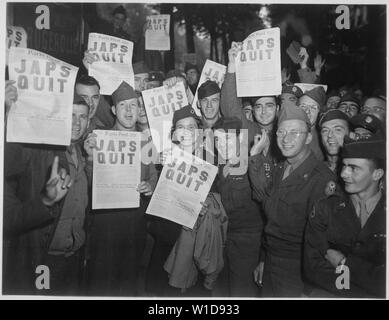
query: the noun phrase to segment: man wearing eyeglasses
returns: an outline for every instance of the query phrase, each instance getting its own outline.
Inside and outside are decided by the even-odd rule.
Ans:
[[[310,143],[310,147],[317,159],[323,161],[324,159],[323,151],[322,151],[319,139],[319,135],[316,126],[319,113],[320,112],[324,111],[326,99],[325,91],[320,85],[311,90],[306,91],[303,96],[299,98],[298,106],[303,109],[306,113],[309,119],[310,125],[310,130],[312,135],[312,139]]]
[[[269,143],[269,137],[265,134],[260,138],[256,140],[250,152],[249,173],[252,185],[254,199],[262,203],[267,220],[264,232],[265,262],[263,274],[263,295],[269,297],[299,297],[303,294],[304,284],[301,273],[303,237],[304,231],[308,216],[312,209],[314,202],[323,197],[327,193],[333,192],[328,187],[334,185],[334,175],[323,163],[315,157],[309,145],[312,139],[311,124],[307,114],[300,108],[292,105],[282,109],[278,119],[277,144],[286,160],[271,168],[271,176],[267,178],[263,152]]]

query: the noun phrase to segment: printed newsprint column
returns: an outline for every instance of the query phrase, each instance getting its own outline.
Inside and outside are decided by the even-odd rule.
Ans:
[[[174,111],[178,110],[187,105],[188,105],[188,101],[184,85],[182,82],[178,82],[175,86],[171,87],[163,86],[143,91],[142,92],[146,112],[150,127],[153,143],[159,153],[171,144],[170,133]]]
[[[170,25],[170,15],[152,15],[146,17],[147,21],[147,28],[145,34],[145,50],[153,50],[170,51],[170,39],[169,35]]]
[[[8,66],[8,62],[9,50],[11,46],[26,48],[27,46],[27,34],[24,28],[15,26],[7,26],[6,48],[6,63]]]
[[[227,67],[223,65],[215,62],[211,60],[207,59],[202,71],[200,78],[199,83],[197,87],[194,99],[192,104],[192,108],[194,109],[198,116],[201,116],[201,112],[199,108],[197,107],[198,95],[198,89],[202,84],[208,80],[214,81],[218,83],[218,84],[221,89],[222,84],[223,84],[226,72]]]
[[[317,87],[318,87],[322,86],[326,93],[328,87],[327,85],[319,84],[301,83],[295,83],[295,85],[299,87],[303,92],[304,94],[307,91],[311,90]]]
[[[74,87],[75,80],[78,68],[38,51],[25,48],[11,47],[9,58],[9,79],[14,80],[18,91],[18,98],[11,108],[9,113],[7,125],[7,142],[34,143],[60,145],[70,145],[72,120],[72,107]]]
[[[175,222],[192,229],[202,208],[201,202],[204,202],[208,194],[217,173],[217,167],[206,162],[199,158],[187,153],[177,147],[173,148],[171,161],[167,161],[163,168],[161,175],[148,207],[146,213],[164,218]]]
[[[97,79],[101,87],[100,92],[104,95],[110,95],[118,88],[122,81],[128,82],[134,89],[134,76],[132,64],[133,47],[133,43],[130,41],[102,34],[94,33],[89,33],[88,44],[88,51],[94,55],[96,61],[91,64],[88,71],[89,75]]]
[[[97,134],[97,147],[94,151],[93,158],[93,174],[92,197],[92,209],[134,208],[139,207],[140,194],[136,190],[140,182],[141,172],[141,132],[136,132],[120,131],[94,130],[93,132]]]
[[[280,28],[270,28],[254,32],[247,37],[243,43],[243,49],[238,54],[236,58],[236,73],[237,91],[238,97],[245,97],[267,95],[277,95],[281,94],[282,85],[281,74],[280,43]]]

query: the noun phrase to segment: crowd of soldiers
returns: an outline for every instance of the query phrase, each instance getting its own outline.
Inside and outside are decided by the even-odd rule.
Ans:
[[[237,97],[235,59],[242,44],[233,42],[228,54],[229,62],[222,87],[210,79],[198,86],[200,72],[195,65],[187,64],[185,70],[171,70],[166,75],[144,69],[135,72],[149,74],[141,90],[184,83],[190,104],[174,112],[170,136],[176,147],[218,165],[218,173],[193,229],[189,229],[168,220],[144,214],[167,158],[166,153],[156,154],[141,163],[141,182],[136,190],[141,194],[140,208],[92,210],[90,205],[93,170],[93,151],[96,147],[95,129],[142,132],[142,147],[148,146],[146,153],[155,153],[141,93],[123,81],[110,97],[101,95],[98,80],[80,72],[74,90],[71,143],[69,147],[4,143],[3,294],[30,294],[102,296],[303,297],[384,297],[386,286],[386,212],[385,208],[386,134],[386,97],[379,93],[366,97],[350,88],[327,92],[319,85],[305,92],[288,80],[284,71],[281,96]],[[5,116],[17,99],[17,90],[12,81],[5,81]],[[305,66],[299,70],[300,82],[319,83],[321,63],[314,72]],[[38,266],[47,266],[50,271],[50,288],[41,289],[37,284]],[[85,51],[83,63],[87,70],[93,62],[93,56]],[[218,140],[214,149],[205,147],[207,139]],[[198,102],[191,105],[197,89]]]

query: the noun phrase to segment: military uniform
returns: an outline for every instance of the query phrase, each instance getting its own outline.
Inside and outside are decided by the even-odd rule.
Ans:
[[[250,158],[249,173],[252,184],[254,198],[262,203],[267,220],[264,232],[264,245],[266,252],[266,258],[264,274],[264,294],[272,296],[298,296],[302,295],[303,285],[300,269],[301,265],[304,229],[309,215],[315,202],[324,196],[327,188],[331,187],[335,178],[332,172],[326,167],[324,163],[316,159],[311,150],[309,156],[286,178],[282,180],[286,164],[285,162],[272,167],[272,163],[266,163],[263,156],[259,155]],[[288,279],[275,279],[282,274],[292,270],[295,266],[293,274],[289,274]]]
[[[385,297],[385,276],[386,270],[385,266],[386,254],[386,210],[384,194],[380,199],[363,228],[362,228],[351,199],[346,195],[335,194],[318,202],[310,216],[305,238],[305,273],[308,279],[318,287],[336,295],[352,297]],[[340,273],[335,273],[335,268],[324,258],[328,249],[338,250],[346,256],[346,265],[350,272],[350,290],[339,290],[336,286],[336,280]]]

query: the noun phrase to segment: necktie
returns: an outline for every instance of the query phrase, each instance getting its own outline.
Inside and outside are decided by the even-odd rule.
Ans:
[[[283,180],[285,180],[289,175],[291,171],[292,167],[291,165],[287,165],[284,172],[283,176]]]
[[[361,202],[360,205],[360,214],[359,219],[360,217],[361,228],[363,228],[367,221],[369,217],[368,210],[367,212],[366,204],[365,202]]]

